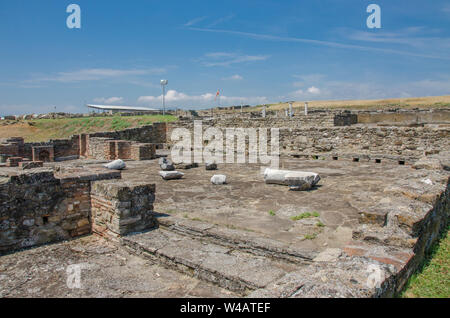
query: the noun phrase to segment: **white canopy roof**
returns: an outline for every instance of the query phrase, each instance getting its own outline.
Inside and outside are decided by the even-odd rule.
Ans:
[[[148,108],[144,107],[126,106],[117,106],[103,105],[99,105],[87,104],[86,106],[90,108],[105,110],[112,110],[121,111],[119,110],[128,111],[160,111],[157,109]]]

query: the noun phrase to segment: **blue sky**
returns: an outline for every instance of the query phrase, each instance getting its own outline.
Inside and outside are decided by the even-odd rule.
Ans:
[[[421,1],[415,0],[358,0],[234,1],[197,0],[167,1],[42,0],[38,1],[2,0],[0,4],[0,115],[54,111],[85,112],[84,103],[91,103],[161,107],[160,79],[169,79],[167,102],[169,107],[196,109],[217,105],[213,98],[218,89],[222,90],[221,105],[256,104],[291,100],[362,99],[443,95],[450,95],[450,2],[446,0]],[[382,29],[368,29],[366,7],[373,2],[381,7]],[[73,2],[81,7],[81,29],[68,29],[66,7]]]

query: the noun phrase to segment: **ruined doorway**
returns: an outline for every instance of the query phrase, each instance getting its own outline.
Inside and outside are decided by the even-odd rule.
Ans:
[[[39,157],[38,155],[39,161],[47,162],[50,162],[51,161],[50,158],[50,154],[47,150],[43,150],[39,152]]]

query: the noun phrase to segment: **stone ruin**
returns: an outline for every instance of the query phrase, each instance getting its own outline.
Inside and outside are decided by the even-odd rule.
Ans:
[[[86,158],[102,160],[127,159],[132,160],[147,160],[155,158],[155,152],[157,148],[161,148],[166,139],[165,133],[166,129],[166,125],[157,123],[153,125],[113,132],[104,132],[87,134],[75,135],[68,139],[60,139],[42,143],[25,143],[23,137],[17,137],[0,139],[0,164],[4,163],[9,167],[17,167],[21,161],[26,162],[33,161],[35,166],[42,166],[41,162],[48,162],[72,160],[82,158]]]
[[[211,294],[257,297],[391,297],[400,292],[448,223],[450,212],[449,178],[450,138],[449,120],[444,115],[414,114],[422,118],[420,125],[411,125],[402,113],[378,113],[371,119],[369,113],[352,113],[311,111],[307,117],[286,117],[244,118],[227,116],[203,120],[204,128],[253,127],[280,127],[280,158],[282,171],[315,171],[321,176],[295,174],[278,182],[291,187],[291,182],[311,177],[307,191],[289,191],[288,187],[266,183],[259,164],[218,164],[211,172],[202,165],[191,165],[180,180],[163,180],[158,174],[161,169],[157,158],[167,155],[172,146],[171,131],[178,127],[193,129],[193,120],[183,120],[168,124],[158,124],[130,130],[74,136],[66,140],[54,140],[47,143],[24,143],[22,138],[10,138],[0,143],[0,157],[5,162],[0,165],[0,253],[2,262],[12,265],[6,272],[15,277],[14,269],[34,250],[20,250],[91,234],[105,239],[96,244],[111,246],[125,258],[137,257],[162,267],[194,278]],[[38,247],[44,252],[70,245],[77,251],[89,254],[90,249],[74,242]],[[116,159],[126,159],[128,168],[118,171],[104,169],[103,163]],[[217,187],[211,182],[221,174],[227,181]],[[144,280],[143,269],[136,267],[139,280]],[[144,281],[151,287],[159,279],[155,278]],[[55,253],[56,264],[65,264]],[[11,293],[0,287],[0,295]],[[91,263],[100,256],[92,255]],[[119,271],[115,275],[130,275]]]

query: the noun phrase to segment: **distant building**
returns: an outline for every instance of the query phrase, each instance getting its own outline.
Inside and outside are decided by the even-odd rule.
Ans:
[[[148,108],[144,107],[126,106],[119,106],[99,105],[87,104],[86,106],[89,108],[94,109],[111,112],[111,113],[120,112],[125,112],[154,113],[160,113],[161,111],[157,109]]]

